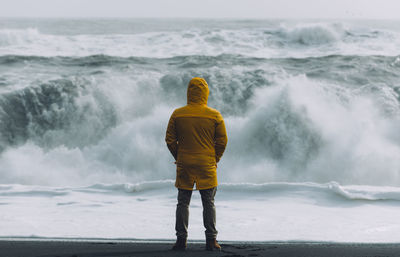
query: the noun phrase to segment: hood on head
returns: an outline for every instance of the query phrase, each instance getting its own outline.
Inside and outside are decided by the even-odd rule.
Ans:
[[[187,103],[190,104],[197,104],[206,105],[208,100],[209,90],[207,82],[203,78],[195,77],[189,82],[187,93]]]

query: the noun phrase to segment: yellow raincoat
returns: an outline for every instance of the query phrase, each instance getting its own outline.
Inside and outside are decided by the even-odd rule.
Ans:
[[[227,142],[227,136],[223,118],[218,111],[207,106],[209,91],[207,82],[202,78],[195,77],[189,83],[187,93],[187,105],[183,107],[176,109],[171,116],[169,121],[165,140],[170,151],[176,160],[177,168],[176,181],[175,186],[180,189],[193,190],[194,184],[196,184],[196,189],[200,190],[212,188],[217,186],[216,164],[220,159],[225,149]]]

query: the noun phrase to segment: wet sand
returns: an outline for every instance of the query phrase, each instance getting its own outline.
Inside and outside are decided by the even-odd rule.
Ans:
[[[302,257],[331,257],[367,257],[372,256],[377,257],[400,256],[400,244],[357,244],[325,243],[276,243],[272,242],[264,243],[238,242],[221,242],[222,247],[222,251],[216,251],[210,252],[204,250],[204,243],[200,242],[189,242],[187,250],[178,252],[170,250],[173,242],[167,241],[112,241],[108,240],[98,241],[92,240],[92,241],[40,240],[0,240],[0,257],[90,257],[117,257],[142,256],[146,257],[169,256],[223,256],[227,257],[254,256],[272,256],[287,257],[291,256]]]

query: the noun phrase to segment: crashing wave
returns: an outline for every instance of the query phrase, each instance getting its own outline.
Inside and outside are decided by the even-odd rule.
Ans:
[[[24,143],[28,140],[35,142],[45,148],[54,147],[60,145],[65,145],[71,147],[81,147],[96,142],[106,135],[110,128],[116,125],[116,116],[115,111],[106,98],[100,91],[92,92],[93,88],[87,85],[88,81],[63,79],[49,81],[38,85],[29,87],[0,95],[0,130],[1,134],[0,139],[0,151],[11,145],[19,145]]]
[[[41,40],[41,36],[42,36],[36,28],[30,28],[26,29],[0,29],[0,47],[19,45],[30,44],[38,41]]]
[[[335,24],[332,25],[328,24],[302,24],[304,25],[299,25],[292,28],[283,28],[281,32],[288,41],[304,45],[316,45],[333,43],[342,39],[346,35],[346,31],[341,25]]]

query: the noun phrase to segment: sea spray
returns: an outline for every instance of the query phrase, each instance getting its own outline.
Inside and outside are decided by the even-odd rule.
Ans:
[[[228,147],[219,167],[220,182],[234,182],[265,183],[274,181],[297,182],[309,181],[325,183],[333,180],[343,184],[398,185],[400,139],[398,135],[400,110],[397,57],[390,52],[371,46],[379,40],[383,44],[393,43],[399,38],[397,30],[363,28],[358,25],[320,22],[298,24],[270,22],[239,23],[227,22],[222,28],[212,29],[205,23],[178,31],[151,25],[148,31],[99,31],[91,34],[84,26],[95,26],[83,23],[81,30],[52,31],[51,25],[45,23],[36,28],[0,28],[0,36],[9,43],[0,45],[1,80],[0,113],[0,165],[4,183],[55,185],[90,185],[94,183],[137,183],[154,180],[173,179],[175,174],[173,160],[165,146],[164,135],[168,117],[173,109],[186,103],[186,84],[193,76],[203,76],[210,84],[209,105],[221,111],[226,121],[229,138]],[[48,50],[41,52],[45,44]]]
[[[398,185],[397,174],[399,167],[399,144],[392,139],[398,126],[398,120],[384,114],[384,110],[379,108],[379,104],[368,96],[354,95],[345,90],[339,95],[338,85],[332,85],[311,81],[304,76],[296,76],[271,82],[271,86],[261,86],[253,91],[242,110],[235,113],[234,108],[226,113],[226,121],[230,139],[229,146],[220,166],[220,180],[228,182],[311,181],[324,183],[333,180],[346,184]],[[146,101],[142,102],[150,110],[138,115],[134,114],[118,115],[125,118],[111,128],[110,132],[103,132],[102,139],[96,136],[97,142],[77,147],[61,141],[58,146],[50,144],[48,134],[57,133],[63,137],[65,133],[58,132],[58,128],[49,128],[45,135],[28,139],[28,143],[40,140],[35,144],[7,149],[2,156],[3,161],[12,152],[18,159],[18,150],[22,155],[35,156],[33,160],[29,160],[31,170],[50,170],[55,176],[60,175],[57,185],[78,184],[88,184],[108,181],[115,173],[115,182],[129,181],[134,182],[174,178],[173,161],[165,148],[164,141],[165,125],[172,108],[169,97],[165,100],[161,87],[155,107],[151,108]],[[38,182],[25,178],[9,166],[3,165],[3,172],[11,176],[9,183]],[[50,185],[56,180],[44,175],[37,180]],[[60,154],[60,147],[65,148],[61,152],[78,152],[77,157]],[[139,88],[128,98],[140,100]],[[70,180],[68,176],[81,174],[83,178]],[[64,158],[70,159],[73,166],[64,165]],[[69,124],[60,130],[69,132]],[[224,103],[223,98],[218,100],[221,107]],[[90,117],[93,113],[88,111],[84,114]],[[45,146],[45,151],[40,150],[39,145]],[[35,176],[41,176],[39,172],[34,172]],[[30,150],[35,150],[30,154],[25,152]],[[29,168],[23,167],[16,170],[23,170]],[[383,167],[384,171],[376,172]],[[35,169],[35,163],[40,164]]]

